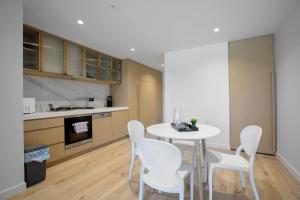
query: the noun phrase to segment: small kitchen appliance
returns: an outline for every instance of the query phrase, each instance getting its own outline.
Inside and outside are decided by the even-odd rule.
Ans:
[[[91,107],[95,107],[95,98],[91,97],[93,98],[88,98],[88,105],[86,106]]]
[[[107,96],[107,107],[112,107],[113,101],[112,100],[112,96]]]
[[[23,113],[26,114],[34,113],[36,111],[35,102],[35,98],[23,98]]]

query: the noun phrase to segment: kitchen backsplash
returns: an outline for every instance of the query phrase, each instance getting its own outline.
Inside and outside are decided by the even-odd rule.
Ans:
[[[23,84],[23,97],[32,97],[36,98],[36,106],[37,112],[44,112],[49,110],[49,103],[53,104],[55,107],[64,105],[81,106],[87,106],[87,102],[89,97],[94,97],[96,107],[105,107],[106,98],[110,93],[110,89],[109,85],[84,82],[75,81],[58,79],[48,78],[45,77],[27,76],[24,75]]]

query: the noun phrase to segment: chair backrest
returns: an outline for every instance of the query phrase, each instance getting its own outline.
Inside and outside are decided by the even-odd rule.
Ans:
[[[163,141],[151,139],[143,139],[141,143],[139,156],[143,166],[152,173],[157,176],[172,177],[179,178],[177,172],[181,165],[182,160],[182,156],[180,150],[175,146],[169,143]]]
[[[143,124],[139,121],[135,120],[132,120],[128,122],[127,126],[130,139],[133,143],[137,145],[144,137],[144,135],[145,129]]]
[[[244,150],[247,154],[249,156],[255,155],[259,145],[262,133],[262,128],[256,125],[251,125],[242,129],[240,136],[240,138],[241,144]]]

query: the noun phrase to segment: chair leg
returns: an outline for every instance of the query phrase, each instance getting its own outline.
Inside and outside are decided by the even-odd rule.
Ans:
[[[192,170],[190,176],[190,200],[193,200],[194,196],[194,170]]]
[[[180,186],[179,193],[179,200],[184,200],[184,184]]]
[[[240,177],[243,190],[245,190],[246,186],[245,185],[245,180],[244,176],[243,171],[240,170]]]
[[[208,178],[209,186],[209,200],[212,200],[213,190],[213,172],[214,168],[210,166],[209,169],[209,174]]]
[[[131,162],[129,171],[128,180],[131,181],[133,168],[134,168],[135,157],[135,153],[133,148],[131,158]]]
[[[260,200],[257,190],[255,185],[254,178],[253,169],[249,171],[250,182],[252,190],[254,194],[256,200]]]
[[[143,195],[144,185],[143,180],[144,179],[140,178],[140,183],[139,196],[138,200],[139,198],[139,200],[143,200]]]

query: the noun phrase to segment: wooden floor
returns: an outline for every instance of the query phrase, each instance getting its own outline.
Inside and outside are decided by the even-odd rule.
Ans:
[[[115,200],[130,200],[137,199],[139,179],[139,174],[140,162],[134,170],[133,182],[129,184],[127,179],[130,154],[130,144],[128,139],[123,140],[73,159],[47,169],[47,176],[46,180],[9,199],[16,200],[22,199],[27,200],[61,200],[83,200],[92,199]],[[261,199],[270,200],[293,200],[300,199],[300,185],[285,169],[275,156],[258,155],[255,164],[255,179]],[[248,179],[246,192],[241,189],[238,173],[229,171],[217,171],[215,178],[214,195],[214,200],[229,200],[233,199],[238,200],[253,199]],[[153,192],[148,188],[146,188],[144,199],[151,200],[165,200],[178,199],[177,195],[164,194],[159,194],[155,191]],[[197,189],[194,194],[197,200]],[[185,198],[189,199],[188,191]]]

